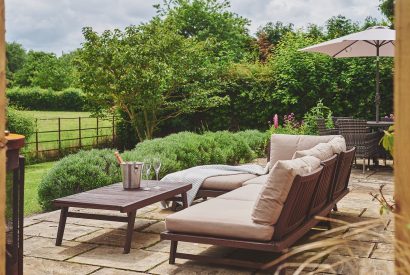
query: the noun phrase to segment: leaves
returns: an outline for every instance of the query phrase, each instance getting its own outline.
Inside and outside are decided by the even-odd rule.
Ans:
[[[81,83],[85,92],[89,97],[95,112],[99,112],[110,109],[114,106],[126,113],[132,125],[134,126],[140,140],[151,139],[158,123],[181,114],[218,106],[224,103],[224,99],[218,96],[220,86],[218,76],[224,67],[218,63],[213,53],[215,47],[208,41],[199,41],[194,38],[187,38],[178,33],[178,28],[169,22],[156,17],[148,23],[138,26],[128,26],[124,32],[117,30],[105,32],[100,36],[90,28],[83,28],[85,40],[78,60]]]

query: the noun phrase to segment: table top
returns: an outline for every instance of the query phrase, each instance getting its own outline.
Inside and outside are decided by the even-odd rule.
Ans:
[[[394,125],[394,122],[392,121],[378,121],[380,122],[372,121],[367,121],[367,125],[374,127],[384,127]]]
[[[151,189],[149,190],[138,189],[124,190],[122,184],[123,183],[118,183],[84,192],[53,200],[54,207],[74,207],[98,209],[111,210],[117,210],[121,212],[130,212],[157,202],[171,198],[179,194],[186,192],[191,189],[192,185],[185,183],[181,183],[157,181],[151,181],[143,180],[141,186],[143,187],[148,185]],[[153,188],[157,186],[160,188]]]

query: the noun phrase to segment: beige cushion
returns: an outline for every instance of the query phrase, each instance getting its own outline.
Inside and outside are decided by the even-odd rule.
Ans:
[[[323,161],[328,159],[334,155],[332,147],[329,143],[320,143],[315,146],[309,149],[300,151],[296,151],[293,157],[293,159],[298,158],[305,156],[313,156]]]
[[[344,138],[345,137],[340,136],[336,136],[336,137],[329,141],[328,144],[330,144],[332,148],[334,154],[338,154],[342,152],[346,151],[346,142]]]
[[[274,225],[277,221],[282,210],[285,201],[291,188],[292,183],[296,175],[304,175],[317,169],[320,165],[320,161],[318,158],[311,156],[307,156],[291,160],[278,161],[270,172],[267,183],[263,187],[255,204],[252,216],[253,221],[257,223],[269,225]]]
[[[268,174],[260,176],[259,176],[255,178],[249,180],[243,183],[243,187],[244,186],[251,184],[258,184],[262,185],[266,183],[268,178]]]
[[[245,173],[243,174],[240,174],[226,175],[210,177],[208,178],[202,183],[201,188],[204,189],[221,190],[228,191],[236,189],[242,186],[242,184],[246,181],[254,178],[258,176],[256,175]]]
[[[220,196],[218,196],[218,200],[219,199],[242,200],[255,202],[259,195],[261,189],[264,186],[256,184],[252,184],[250,185],[244,186],[224,194]]]
[[[297,135],[273,134],[271,137],[270,162],[270,169],[274,166],[278,160],[291,160],[295,152],[312,148],[319,143],[324,143],[328,142],[337,136],[333,135],[321,136]]]
[[[167,231],[173,232],[193,234],[249,240],[268,241],[272,239],[274,226],[257,224],[252,221],[251,215],[254,203],[253,201],[236,200],[222,199],[216,198],[195,205],[173,214],[168,215],[165,222]]]

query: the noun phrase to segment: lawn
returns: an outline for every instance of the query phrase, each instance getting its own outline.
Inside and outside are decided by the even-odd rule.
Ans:
[[[61,149],[80,146],[89,146],[97,143],[97,119],[90,116],[92,114],[88,112],[73,112],[51,111],[20,111],[23,113],[35,119],[36,127],[38,133],[33,135],[28,141],[28,149],[31,153],[36,150],[36,139],[39,141],[38,150],[59,150],[59,134],[58,130],[60,129]],[[107,119],[98,119],[98,136],[108,135],[110,139],[112,135],[112,118]],[[102,138],[99,138],[98,142],[100,143]]]
[[[46,162],[44,163],[30,165],[26,166],[25,175],[25,185],[24,192],[25,190],[24,205],[24,210],[25,216],[31,215],[42,211],[40,206],[38,202],[38,187],[44,174],[57,162]]]

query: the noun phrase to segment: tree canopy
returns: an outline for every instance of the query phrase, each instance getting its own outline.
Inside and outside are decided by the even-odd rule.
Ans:
[[[174,25],[157,17],[146,24],[127,27],[123,32],[119,30],[106,31],[99,35],[90,28],[83,28],[85,40],[83,47],[79,52],[78,67],[80,82],[84,91],[93,103],[94,111],[98,112],[110,110],[115,107],[125,113],[135,130],[140,140],[152,138],[155,130],[159,123],[182,114],[217,106],[223,103],[224,99],[218,96],[219,88],[218,76],[222,68],[214,55],[215,45],[212,40],[199,41],[193,37],[186,37],[180,34]]]

